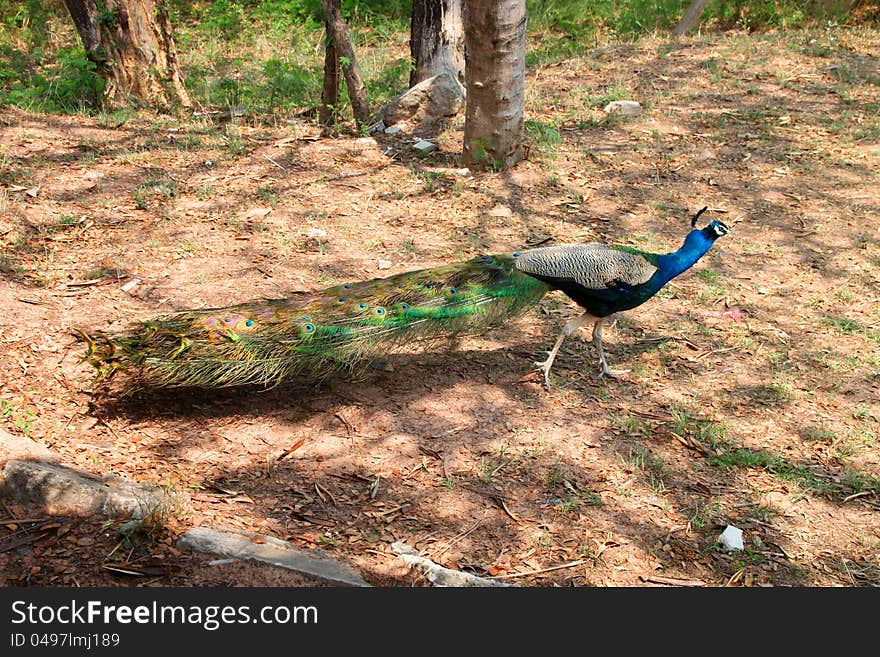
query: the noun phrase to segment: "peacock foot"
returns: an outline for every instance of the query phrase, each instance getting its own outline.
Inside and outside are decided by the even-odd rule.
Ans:
[[[606,376],[610,378],[617,378],[621,376],[631,372],[631,369],[620,370],[610,369],[604,360],[600,361],[601,369],[599,376],[600,379]]]
[[[543,361],[533,363],[539,371],[543,372],[545,386],[549,388],[551,385],[549,378],[550,371],[554,358],[552,356]]]

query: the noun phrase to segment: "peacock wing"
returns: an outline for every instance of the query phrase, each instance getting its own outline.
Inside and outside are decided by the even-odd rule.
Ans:
[[[586,290],[605,290],[609,288],[632,287],[646,283],[657,271],[656,258],[649,254],[625,247],[617,247],[596,243],[544,247],[523,252],[516,261],[517,269],[546,282],[559,286],[575,285]]]

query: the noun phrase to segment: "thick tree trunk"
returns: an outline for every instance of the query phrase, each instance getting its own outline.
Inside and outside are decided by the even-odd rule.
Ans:
[[[413,67],[410,77],[410,87],[448,70],[460,83],[465,84],[465,74],[463,11],[463,0],[413,0],[412,7],[410,46]]]
[[[522,158],[522,136],[525,90],[525,40],[527,16],[525,0],[465,0],[466,80],[467,98],[463,153],[463,160],[469,167],[496,170],[507,169]]]
[[[349,39],[346,26],[341,16],[341,0],[322,0],[322,5],[324,9],[326,24],[330,32],[343,71],[354,116],[358,126],[364,126],[369,122],[370,116],[369,105],[364,85],[357,64],[353,48]]]
[[[99,75],[106,81],[104,102],[112,106],[124,106],[134,101],[164,109],[176,106],[192,106],[180,73],[169,17],[163,0],[120,0],[64,0],[80,36],[89,59],[96,64]]]
[[[693,0],[680,21],[672,31],[672,36],[681,36],[685,34],[696,26],[709,0]]]
[[[319,113],[319,121],[321,125],[327,127],[333,124],[338,109],[339,95],[339,60],[337,51],[331,35],[330,26],[325,23],[326,32],[325,41],[325,56],[322,95],[322,103]]]

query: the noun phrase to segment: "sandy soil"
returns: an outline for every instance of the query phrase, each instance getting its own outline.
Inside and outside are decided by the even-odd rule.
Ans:
[[[391,543],[404,540],[445,566],[534,586],[803,585],[880,585],[880,401],[880,227],[877,33],[840,30],[823,35],[733,35],[602,48],[579,60],[529,68],[527,120],[558,126],[561,143],[530,137],[529,158],[507,174],[459,175],[460,123],[438,136],[439,151],[419,160],[394,138],[322,137],[313,125],[295,122],[279,127],[142,117],[117,125],[98,118],[0,111],[0,394],[3,428],[47,444],[66,464],[188,492],[192,505],[171,510],[138,535],[123,537],[103,518],[46,518],[7,504],[0,512],[0,580],[8,585],[113,585],[291,584],[286,576],[256,575],[247,567],[213,567],[173,548],[174,538],[193,525],[222,525],[270,534],[350,562],[377,586],[426,586],[391,552]],[[661,253],[678,247],[692,213],[703,206],[734,228],[697,266],[605,332],[609,361],[632,372],[617,380],[599,380],[587,331],[565,342],[547,391],[531,368],[577,308],[560,294],[546,297],[540,308],[490,334],[431,351],[402,350],[357,379],[340,376],[319,384],[298,380],[270,390],[148,391],[125,397],[92,393],[92,374],[70,334],[71,326],[107,330],[176,310],[218,306],[454,262],[480,253],[513,251],[538,242],[614,241]],[[600,107],[618,95],[643,102],[641,117],[608,121]],[[726,554],[715,540],[728,523],[744,530],[745,552]]]

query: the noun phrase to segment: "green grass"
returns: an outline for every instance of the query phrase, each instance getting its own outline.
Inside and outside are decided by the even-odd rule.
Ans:
[[[858,321],[843,317],[838,317],[826,315],[822,319],[822,323],[845,335],[856,335],[866,337],[880,344],[880,330],[871,329],[865,326]]]
[[[634,472],[641,473],[645,479],[645,483],[654,494],[658,495],[665,491],[666,487],[664,479],[668,476],[662,459],[653,455],[648,449],[640,447],[636,448],[631,447],[626,454],[618,453],[617,456],[622,465]]]
[[[612,430],[621,432],[626,435],[644,435],[647,429],[644,419],[636,415],[627,413],[619,414],[610,414],[609,423]]]
[[[688,437],[703,445],[713,449],[724,442],[728,431],[728,425],[694,415],[685,409],[673,407],[670,411],[673,419],[672,431],[681,437]]]
[[[555,122],[551,121],[547,122],[533,119],[528,119],[524,121],[524,129],[526,145],[537,151],[541,157],[550,160],[555,160],[557,156],[559,147],[562,143],[562,138],[558,127]]]
[[[874,478],[858,470],[847,469],[842,475],[834,477],[825,476],[804,466],[793,464],[779,455],[760,449],[726,446],[714,456],[709,456],[706,460],[709,465],[727,470],[742,469],[758,469],[763,470],[782,480],[796,483],[803,488],[832,499],[838,499],[851,494],[880,490],[880,479]]]
[[[762,406],[775,406],[787,404],[795,400],[796,396],[790,385],[784,382],[774,382],[766,384],[760,384],[753,386],[741,388],[740,392],[744,393],[753,403]]]
[[[4,399],[0,399],[0,419],[10,424],[26,436],[30,434],[31,428],[36,417],[36,415],[30,408],[18,406],[9,401]]]

